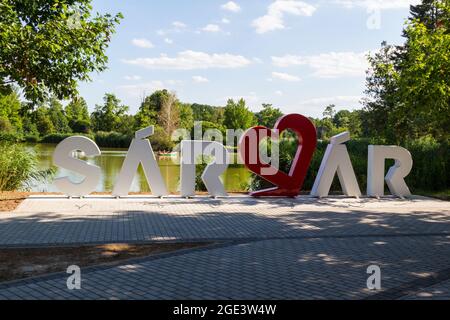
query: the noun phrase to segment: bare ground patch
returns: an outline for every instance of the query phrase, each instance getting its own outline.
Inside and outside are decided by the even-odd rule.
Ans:
[[[0,282],[16,280],[31,277],[58,272],[65,272],[69,266],[76,265],[82,268],[84,267],[108,264],[125,261],[130,259],[150,256],[158,254],[177,251],[177,250],[195,248],[209,245],[212,243],[159,243],[157,244],[109,244],[89,246],[69,247],[29,248],[0,248]]]

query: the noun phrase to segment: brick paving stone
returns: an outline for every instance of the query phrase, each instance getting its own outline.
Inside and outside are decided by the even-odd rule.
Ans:
[[[450,237],[436,236],[422,237],[403,236],[384,238],[377,237],[304,239],[281,239],[257,241],[207,250],[187,252],[181,255],[169,255],[159,259],[149,258],[134,264],[127,263],[122,265],[101,270],[82,272],[82,290],[69,291],[65,288],[67,275],[62,274],[54,279],[38,278],[31,283],[16,282],[12,286],[0,285],[0,298],[25,299],[364,299],[378,293],[366,289],[367,267],[374,262],[378,263],[382,271],[382,289],[386,291],[410,283],[428,273],[436,271],[436,267],[450,266]],[[447,300],[450,286],[450,280],[429,288],[410,298],[425,298],[427,293]]]
[[[132,199],[117,200],[109,199],[51,199],[45,198],[29,198],[21,204],[16,212],[0,215],[0,246],[17,245],[46,245],[108,242],[148,241],[169,240],[181,241],[227,239],[259,239],[338,236],[399,235],[410,234],[437,234],[450,233],[450,209],[449,202],[420,198],[409,200],[397,200],[389,198],[381,200],[371,199],[355,199],[335,198],[319,200],[300,198],[293,200],[278,199],[262,200],[247,198],[231,198],[218,201],[203,199],[184,200],[172,198],[167,200],[153,199],[144,200]]]

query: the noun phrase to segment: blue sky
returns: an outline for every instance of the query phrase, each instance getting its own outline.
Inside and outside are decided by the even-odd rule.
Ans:
[[[94,10],[101,12],[122,12],[125,18],[117,29],[107,53],[109,57],[109,68],[106,72],[92,75],[93,82],[81,84],[80,91],[92,109],[101,102],[105,92],[114,92],[135,114],[143,97],[158,89],[165,88],[176,92],[182,102],[203,103],[223,106],[228,98],[245,98],[249,107],[254,111],[260,110],[262,103],[271,103],[286,113],[299,113],[309,116],[320,116],[327,104],[335,104],[340,108],[360,108],[359,100],[363,96],[366,64],[365,57],[367,52],[376,50],[383,40],[397,44],[402,42],[400,35],[412,1],[404,0],[327,0],[307,1],[285,0],[218,0],[161,0],[94,0]]]

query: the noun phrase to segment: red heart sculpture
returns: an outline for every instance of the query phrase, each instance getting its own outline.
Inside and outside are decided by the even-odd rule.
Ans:
[[[276,186],[276,187],[251,193],[250,196],[259,197],[265,196],[270,197],[294,197],[298,196],[302,187],[315,150],[317,145],[317,135],[315,125],[307,118],[298,114],[291,114],[282,117],[277,122],[273,130],[261,126],[252,128],[246,131],[241,138],[239,145],[239,152],[242,159],[248,169]],[[298,148],[289,173],[287,174],[273,167],[269,164],[261,162],[259,145],[262,138],[271,137],[277,132],[281,135],[281,133],[289,128],[296,133],[298,138]]]

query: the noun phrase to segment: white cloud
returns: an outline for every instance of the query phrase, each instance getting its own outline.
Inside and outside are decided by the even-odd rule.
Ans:
[[[304,65],[309,67],[314,70],[313,76],[320,78],[334,78],[344,76],[364,76],[368,67],[367,56],[366,58],[367,52],[356,53],[354,52],[332,52],[323,54],[308,56],[288,55],[277,57],[272,57],[272,62],[274,66],[281,67],[299,66]]]
[[[307,3],[301,1],[291,0],[277,0],[270,4],[267,11],[267,14],[254,20],[251,25],[256,29],[256,33],[262,34],[270,31],[279,30],[285,29],[284,18],[285,14],[290,14],[298,16],[312,16],[316,9],[315,7]]]
[[[132,40],[132,44],[135,46],[142,48],[153,48],[154,46],[151,41],[147,40],[149,39],[141,38],[136,38]]]
[[[220,21],[224,24],[229,24],[231,21],[229,19],[225,18],[224,18]]]
[[[250,60],[240,55],[235,55],[227,53],[217,54],[211,54],[189,50],[178,53],[176,57],[169,57],[166,55],[161,55],[160,57],[152,58],[140,58],[129,60],[123,60],[124,63],[152,69],[186,70],[217,68],[224,69],[230,69],[246,67],[252,63]]]
[[[282,96],[283,94],[284,93],[280,90],[276,90],[278,91],[275,91],[275,94],[279,96]]]
[[[209,24],[203,28],[202,29],[203,31],[208,32],[217,32],[221,31],[220,27],[218,25],[214,24]]]
[[[335,107],[342,108],[356,108],[360,106],[360,102],[363,97],[361,96],[335,96],[331,97],[327,97],[315,98],[307,100],[302,101],[298,104],[302,105],[306,105],[314,107],[316,106],[320,106],[324,107],[328,105],[333,104],[337,106]]]
[[[165,38],[164,41],[166,44],[173,44],[173,40],[169,38]]]
[[[273,78],[285,81],[293,82],[297,82],[301,80],[299,77],[285,73],[276,72],[272,72],[272,76]]]
[[[410,5],[415,5],[420,3],[420,0],[363,0],[334,0],[333,2],[339,5],[343,6],[347,8],[362,7],[368,9],[380,9],[380,10],[409,8]]]
[[[201,76],[193,76],[192,79],[194,82],[199,83],[207,83],[210,81],[206,78]]]
[[[122,93],[128,96],[133,97],[140,97],[150,93],[156,90],[160,90],[165,88],[166,87],[163,81],[153,81],[151,82],[132,85],[123,85],[118,87],[118,90]]]
[[[125,76],[124,79],[128,81],[134,81],[141,80],[141,77],[137,75],[134,75],[130,76]]]
[[[225,10],[229,11],[234,12],[236,13],[241,11],[241,7],[236,3],[233,1],[229,1],[221,6],[222,9]]]
[[[172,24],[172,26],[178,29],[183,29],[187,27],[188,26],[184,23],[179,21],[174,21]]]

